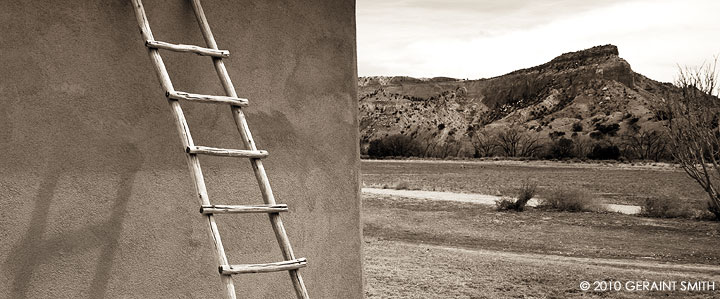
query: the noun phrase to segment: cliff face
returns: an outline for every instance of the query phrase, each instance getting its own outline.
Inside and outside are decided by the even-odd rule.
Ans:
[[[407,77],[364,77],[359,79],[359,94],[361,125],[361,143],[366,145],[369,141],[389,135],[400,134],[411,136],[426,143],[441,144],[455,143],[466,148],[474,131],[502,127],[516,127],[537,134],[541,139],[553,136],[568,136],[582,137],[590,134],[600,125],[619,125],[618,134],[631,129],[654,128],[663,124],[657,112],[664,98],[673,97],[678,90],[670,84],[653,81],[633,71],[629,63],[619,57],[617,46],[606,45],[560,55],[547,63],[493,78],[476,80],[460,80],[449,78],[418,79]]]

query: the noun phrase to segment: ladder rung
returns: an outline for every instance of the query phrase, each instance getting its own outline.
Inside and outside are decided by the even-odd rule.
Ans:
[[[286,204],[274,204],[270,205],[267,204],[263,205],[203,205],[199,211],[203,214],[210,214],[233,213],[272,213],[287,212],[288,208]]]
[[[201,102],[221,104],[229,104],[242,107],[248,106],[248,100],[243,98],[223,96],[217,96],[196,94],[179,91],[170,91],[166,93],[167,98],[178,100],[184,100]]]
[[[269,154],[266,150],[247,150],[229,149],[217,148],[201,146],[192,146],[186,148],[186,152],[192,154],[204,154],[211,155],[232,157],[253,158],[257,159],[262,158],[266,158]]]
[[[167,50],[179,52],[189,52],[194,53],[199,55],[216,57],[221,58],[227,58],[230,54],[228,50],[221,50],[201,47],[193,45],[178,44],[174,44],[165,42],[152,40],[146,41],[146,46],[150,48],[164,49]]]
[[[308,261],[304,258],[299,258],[299,259],[263,264],[251,264],[229,265],[224,265],[219,267],[220,273],[224,275],[242,274],[253,273],[260,273],[284,271],[291,270],[295,270],[306,266]]]

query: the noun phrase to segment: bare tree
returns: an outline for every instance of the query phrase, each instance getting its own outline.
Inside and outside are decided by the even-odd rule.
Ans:
[[[491,156],[494,152],[497,145],[495,141],[492,133],[488,130],[482,129],[483,130],[473,131],[470,137],[472,145],[474,149],[475,153],[474,152],[475,157],[486,157]]]
[[[495,139],[496,144],[507,157],[528,157],[536,155],[542,147],[537,136],[536,136],[521,132],[518,128],[511,128],[506,130],[505,130],[498,133]]]
[[[644,160],[650,160],[659,161],[667,151],[667,138],[663,131],[646,129],[635,132],[629,132],[623,136],[623,145],[627,154],[632,158]]]
[[[718,127],[718,117],[720,113],[720,103],[717,86],[718,72],[716,67],[718,60],[716,56],[713,62],[694,68],[681,68],[675,83],[682,91],[682,96],[675,100],[667,101],[667,107],[669,116],[668,129],[673,156],[689,176],[699,183],[709,196],[708,210],[720,220],[720,194],[718,194],[720,185],[720,151],[720,131]]]
[[[419,142],[421,146],[420,151],[420,156],[425,157],[433,157],[439,144],[439,140],[433,135],[427,134],[416,134],[416,138]]]
[[[524,157],[533,157],[537,155],[543,147],[537,135],[532,135],[528,133],[523,133],[520,145],[520,149],[519,156]]]
[[[461,148],[462,144],[453,139],[449,138],[440,144],[435,153],[435,157],[442,158],[447,158],[453,155],[457,156]]]
[[[522,139],[522,135],[519,129],[511,128],[506,130],[501,131],[497,134],[496,143],[497,145],[503,152],[507,157],[516,157],[518,154],[520,143]]]

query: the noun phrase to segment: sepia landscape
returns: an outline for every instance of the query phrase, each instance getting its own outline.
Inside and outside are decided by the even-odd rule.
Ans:
[[[697,164],[683,163],[679,144],[683,139],[672,130],[681,117],[674,104],[688,97],[688,89],[697,90],[703,86],[661,83],[635,72],[613,44],[563,54],[547,63],[488,79],[473,80],[448,78],[362,77],[358,81],[361,137],[365,266],[368,298],[640,298],[664,296],[712,299],[717,293],[713,282],[720,280],[720,230],[716,202],[709,200],[707,188],[689,175]],[[676,289],[631,287],[657,281],[678,282]],[[716,150],[711,148],[705,161],[713,169]],[[714,170],[707,173],[712,186],[718,178]],[[706,68],[684,70],[700,76]],[[584,281],[591,282],[590,291],[579,284]],[[712,120],[708,132],[717,127],[717,119]],[[679,292],[681,282],[691,284]],[[712,88],[701,96],[714,94]],[[612,289],[622,282],[621,289]]]
[[[720,38],[720,1],[704,0],[505,0],[418,0],[222,1],[184,0],[54,1],[4,1],[0,19],[0,217],[0,299],[53,298],[193,298],[406,299],[720,298]]]

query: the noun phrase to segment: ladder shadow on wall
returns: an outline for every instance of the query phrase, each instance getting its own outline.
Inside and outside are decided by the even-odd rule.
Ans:
[[[50,208],[61,177],[67,172],[66,167],[73,164],[72,158],[65,159],[59,158],[50,160],[42,179],[36,196],[32,201],[34,205],[30,220],[30,224],[22,239],[14,246],[4,264],[4,268],[15,274],[12,280],[11,298],[28,298],[33,276],[46,261],[56,258],[64,252],[76,254],[91,249],[101,247],[101,251],[95,265],[93,279],[87,290],[88,298],[104,298],[110,276],[114,257],[116,252],[124,218],[131,195],[136,174],[140,169],[143,161],[141,153],[133,143],[128,142],[115,145],[119,150],[120,156],[114,157],[114,161],[126,161],[126,163],[110,165],[119,175],[119,183],[112,204],[110,217],[100,224],[90,223],[79,229],[70,231],[65,231],[59,236],[48,238],[42,238],[48,228],[48,220]],[[82,207],[82,203],[77,203],[77,207]]]

